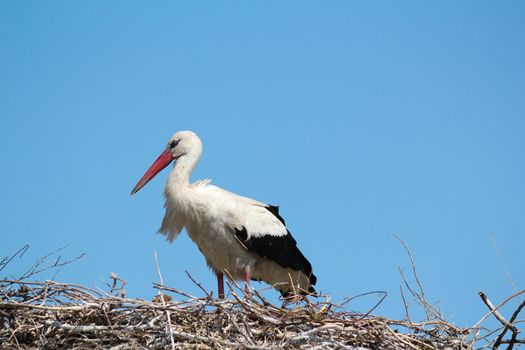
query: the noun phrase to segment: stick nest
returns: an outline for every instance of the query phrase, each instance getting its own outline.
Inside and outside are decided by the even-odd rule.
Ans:
[[[371,315],[346,311],[343,304],[337,305],[327,301],[313,301],[307,298],[280,306],[273,305],[255,290],[247,299],[235,286],[230,285],[231,291],[227,299],[219,300],[208,294],[204,297],[195,297],[172,288],[155,285],[160,293],[151,301],[127,298],[122,287],[117,288],[117,281],[124,282],[113,274],[114,283],[109,293],[79,285],[60,283],[54,281],[38,282],[0,280],[0,347],[4,349],[182,349],[423,349],[463,349],[468,347],[462,340],[469,330],[460,329],[442,321],[415,324],[407,321],[397,321]],[[177,301],[170,295],[174,295],[182,300]]]
[[[187,273],[189,278],[203,291],[205,297],[196,297],[176,289],[164,286],[156,254],[155,259],[161,284],[153,284],[158,293],[151,301],[126,297],[125,280],[112,273],[106,291],[75,284],[54,282],[56,275],[61,268],[81,258],[63,260],[60,256],[49,263],[51,257],[63,248],[40,258],[20,278],[0,279],[0,349],[248,349],[349,349],[356,350],[407,349],[482,350],[513,349],[525,344],[520,327],[525,321],[518,316],[525,307],[524,290],[517,292],[495,306],[483,292],[479,295],[489,311],[471,328],[459,328],[447,322],[438,309],[427,301],[410,251],[405,243],[398,238],[409,255],[417,288],[411,286],[400,268],[401,276],[409,297],[425,311],[426,319],[422,322],[413,322],[409,314],[409,306],[401,285],[400,290],[406,314],[404,320],[393,320],[371,314],[386,297],[386,292],[370,292],[347,299],[337,305],[324,296],[316,298],[306,297],[295,300],[286,300],[280,307],[271,303],[254,289],[247,297],[237,284],[227,281],[230,292],[226,299],[216,299]],[[372,294],[380,297],[379,302],[365,313],[349,311],[348,306],[355,298]],[[0,273],[15,257],[21,257],[30,248],[28,244],[12,255],[0,259]],[[54,271],[53,278],[44,282],[28,281],[41,273]],[[518,305],[508,319],[500,309],[511,301]],[[500,325],[497,329],[488,329],[481,324],[492,315]]]

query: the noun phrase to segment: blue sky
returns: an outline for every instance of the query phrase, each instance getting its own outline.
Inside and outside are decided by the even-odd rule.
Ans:
[[[187,1],[173,2],[83,1],[25,2],[5,1],[0,4],[0,153],[2,160],[0,210],[1,256],[9,255],[27,243],[32,249],[3,273],[17,274],[39,257],[66,244],[63,257],[87,256],[59,272],[57,280],[96,285],[112,271],[127,279],[129,296],[149,298],[155,293],[150,284],[158,280],[153,255],[157,250],[165,283],[199,295],[198,289],[186,278],[185,269],[212,291],[217,285],[194,244],[183,234],[171,246],[156,233],[163,215],[162,190],[168,169],[132,198],[128,194],[176,130],[191,129],[199,134],[204,144],[204,155],[192,179],[211,178],[217,186],[280,206],[283,216],[318,276],[318,289],[333,296],[334,300],[374,290],[385,290],[390,294],[377,313],[392,317],[403,317],[398,266],[409,272],[410,261],[394,235],[399,235],[412,249],[429,301],[438,302],[448,318],[461,325],[472,324],[486,312],[476,293],[482,290],[496,303],[514,292],[502,262],[519,290],[524,286],[525,135],[525,3],[519,1],[433,2],[399,1]],[[358,301],[351,307],[365,311],[371,301]]]

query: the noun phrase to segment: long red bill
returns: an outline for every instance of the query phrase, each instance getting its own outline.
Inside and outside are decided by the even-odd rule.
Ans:
[[[152,179],[174,159],[173,155],[167,150],[161,153],[161,154],[155,161],[138,182],[130,194],[133,195],[139,191],[142,188]]]

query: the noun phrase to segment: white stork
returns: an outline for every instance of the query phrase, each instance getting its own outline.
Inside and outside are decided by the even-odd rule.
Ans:
[[[132,190],[132,195],[139,191],[159,172],[175,159],[175,164],[169,176],[164,190],[166,211],[159,232],[167,236],[167,240],[172,242],[184,228],[203,254],[208,265],[217,274],[219,298],[224,298],[223,273],[237,280],[245,280],[247,293],[250,279],[264,281],[274,286],[283,296],[316,292],[312,287],[316,282],[316,277],[313,273],[311,265],[298,248],[295,240],[287,229],[277,207],[229,192],[210,184],[210,179],[202,180],[189,184],[189,178],[202,153],[202,143],[196,134],[190,131],[179,131],[171,137],[165,149]]]

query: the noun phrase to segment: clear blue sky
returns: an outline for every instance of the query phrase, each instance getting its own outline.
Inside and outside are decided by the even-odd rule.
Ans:
[[[388,290],[389,296],[377,313],[392,317],[403,317],[398,266],[409,272],[409,261],[394,233],[410,245],[430,301],[438,301],[448,318],[461,325],[474,323],[486,312],[476,293],[483,289],[496,304],[514,291],[492,241],[493,236],[517,289],[524,288],[525,199],[525,1],[335,1],[327,2],[305,1],[4,1],[0,3],[0,156],[2,160],[0,210],[1,257],[12,253],[25,244],[31,244],[31,252],[11,266],[12,275],[32,264],[35,259],[66,244],[64,258],[86,253],[86,257],[61,271],[58,280],[95,285],[113,271],[127,279],[129,296],[152,298],[151,282],[158,281],[152,252],[158,252],[165,283],[196,294],[200,293],[184,274],[185,269],[212,291],[217,285],[194,244],[183,234],[171,245],[156,233],[163,215],[163,189],[167,169],[133,198],[128,194],[176,130],[191,129],[198,133],[204,142],[204,155],[192,179],[211,178],[217,186],[279,206],[303,253],[310,259],[319,278],[317,288],[332,295],[334,300],[373,290]]]

